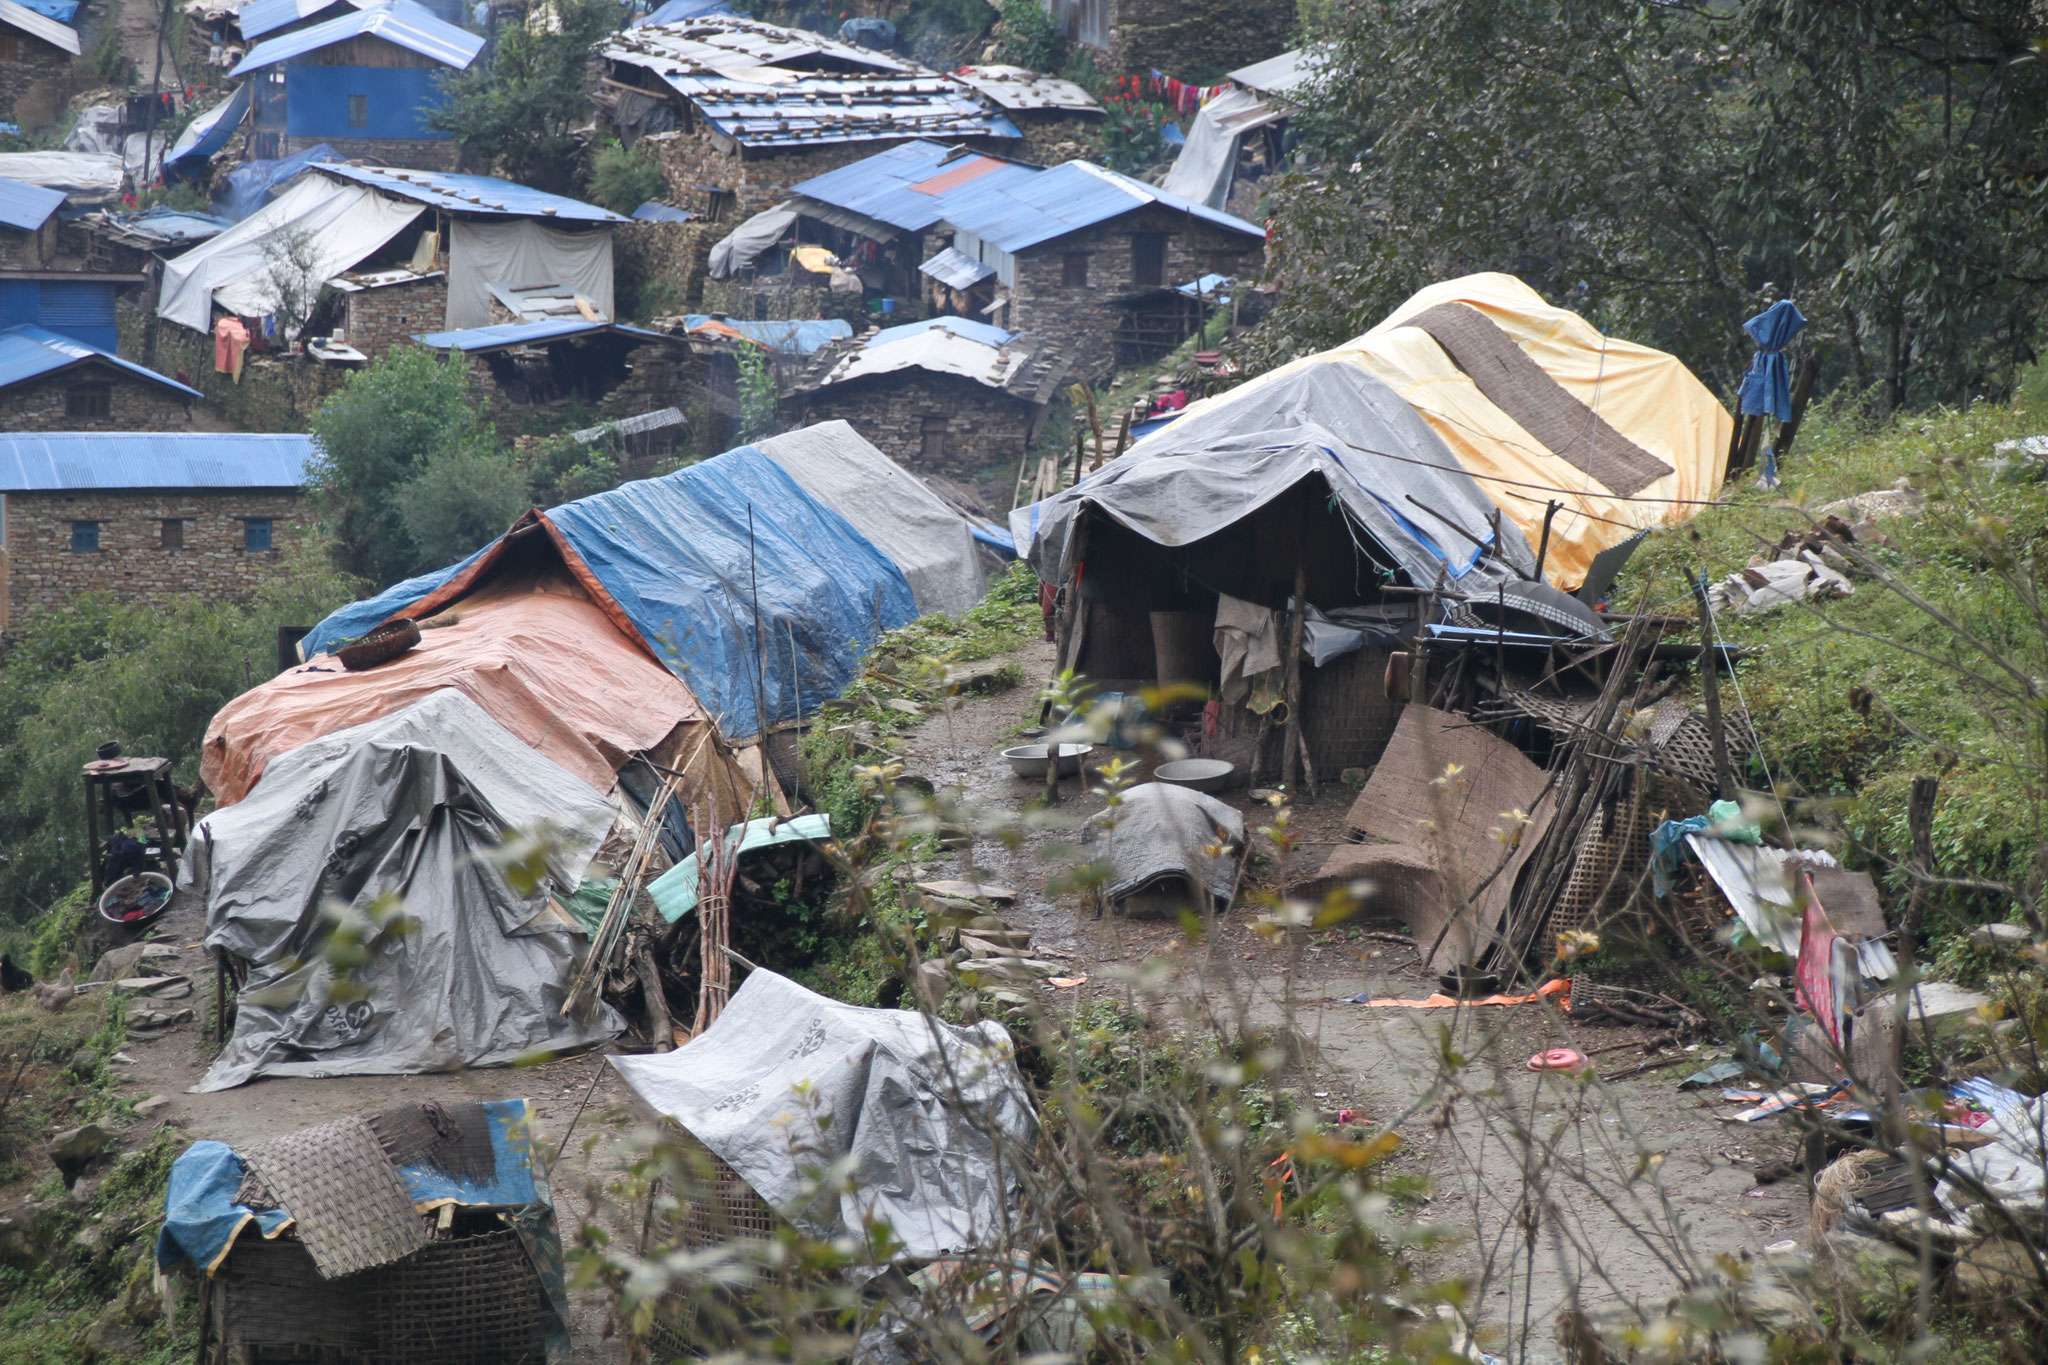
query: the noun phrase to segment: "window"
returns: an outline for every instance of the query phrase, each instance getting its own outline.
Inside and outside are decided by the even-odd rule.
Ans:
[[[76,520],[71,523],[70,550],[76,553],[91,553],[100,551],[100,522],[86,520]]]
[[[75,419],[82,418],[108,418],[111,414],[111,385],[106,383],[84,383],[70,388],[66,394],[66,417]]]
[[[928,415],[922,419],[921,442],[921,456],[929,461],[942,461],[945,457],[948,419],[941,415]]]
[[[244,527],[243,550],[248,551],[270,551],[273,547],[273,519],[268,517],[249,517],[243,519]]]
[[[164,550],[179,550],[184,548],[183,519],[175,518],[166,518],[161,521],[160,540],[160,548]]]
[[[1141,233],[1131,236],[1133,284],[1140,287],[1163,287],[1166,282],[1165,270],[1167,238],[1164,233]]]
[[[367,96],[362,94],[351,94],[347,96],[348,112],[347,122],[350,128],[366,128],[368,123],[367,108]]]
[[[1068,287],[1086,287],[1088,280],[1089,254],[1084,252],[1069,252],[1062,255],[1063,286]]]

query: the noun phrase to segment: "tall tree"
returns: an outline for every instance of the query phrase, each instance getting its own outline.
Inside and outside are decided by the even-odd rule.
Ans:
[[[429,114],[432,126],[461,140],[466,164],[533,187],[560,193],[575,193],[579,148],[571,132],[591,120],[594,46],[621,26],[625,10],[616,0],[543,0],[530,6],[522,21],[502,29],[484,59],[467,70],[440,78],[447,102]]]

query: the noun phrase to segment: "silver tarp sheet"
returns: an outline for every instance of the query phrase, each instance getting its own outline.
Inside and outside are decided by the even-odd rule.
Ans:
[[[708,270],[712,278],[725,279],[750,266],[757,257],[777,243],[796,220],[797,214],[786,206],[778,206],[756,214],[740,223],[733,231],[712,246],[708,259]]]
[[[531,218],[476,221],[457,217],[451,226],[446,327],[452,330],[488,326],[492,321],[491,285],[555,284],[590,301],[606,319],[615,318],[613,239],[609,227],[577,231],[550,228]]]
[[[900,466],[843,420],[833,420],[756,442],[757,447],[819,501],[840,514],[899,567],[910,585],[919,613],[957,615],[978,603],[984,591],[984,575],[969,524],[914,475]]]
[[[855,1007],[830,1000],[765,969],[752,971],[718,1019],[698,1037],[671,1054],[607,1058],[646,1105],[678,1123],[734,1170],[767,1203],[809,1236],[862,1236],[870,1219],[889,1225],[908,1259],[927,1260],[989,1246],[1000,1236],[1016,1187],[1005,1166],[1036,1136],[1037,1120],[1004,1030],[991,1020],[963,1028],[914,1012]],[[852,1176],[842,1193],[824,1175],[843,1160]],[[1005,1148],[999,1163],[992,1134],[999,1134]]]
[[[1111,867],[1111,880],[1104,893],[1113,903],[1168,877],[1185,877],[1192,886],[1204,887],[1220,908],[1228,905],[1235,885],[1238,853],[1243,837],[1243,818],[1228,804],[1188,788],[1166,783],[1145,783],[1126,790],[1120,805],[1091,816],[1086,832],[1087,841],[1101,844],[1103,858]]]
[[[1478,562],[1478,542],[1493,539],[1494,504],[1422,418],[1385,383],[1344,362],[1334,360],[1304,368],[1261,391],[1262,402],[1221,404],[1179,419],[1071,487],[1042,502],[1011,511],[1010,524],[1019,553],[1045,581],[1063,582],[1073,566],[1068,561],[1081,511],[1090,506],[1149,541],[1167,547],[1187,546],[1243,520],[1311,475],[1323,478],[1352,521],[1377,545],[1361,547],[1376,560],[1383,552],[1417,584],[1431,584],[1445,565],[1454,579],[1527,578],[1534,573],[1534,554],[1513,522],[1502,518],[1497,557]]]
[[[615,1035],[623,1025],[605,1006],[588,1025],[559,1014],[583,940],[546,909],[548,889],[574,889],[615,819],[603,794],[527,746],[460,692],[442,690],[392,715],[312,741],[271,761],[251,796],[202,820],[181,874],[180,894],[201,896],[208,912],[205,944],[250,962],[233,1035],[196,1090],[222,1090],[262,1075],[400,1074],[506,1064],[533,1052],[578,1048]],[[521,890],[489,857],[508,833],[544,825],[553,832],[541,885]],[[346,978],[322,956],[336,918],[367,933],[367,962]],[[385,897],[410,925],[368,929],[371,907]]]

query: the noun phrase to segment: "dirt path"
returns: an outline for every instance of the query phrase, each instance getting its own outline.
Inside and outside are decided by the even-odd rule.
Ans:
[[[1418,997],[1434,989],[1409,949],[1329,938],[1305,951],[1291,1001],[1283,951],[1247,929],[1242,909],[1226,920],[1206,978],[1196,981],[1191,963],[1178,975],[1180,987],[1205,991],[1213,1008],[1239,1002],[1264,1023],[1292,1023],[1318,1046],[1321,1064],[1302,1084],[1317,1109],[1361,1108],[1376,1122],[1400,1119],[1407,1171],[1426,1176],[1432,1195],[1414,1214],[1455,1234],[1449,1245],[1416,1256],[1424,1279],[1466,1278],[1477,1291],[1482,1337],[1511,1361],[1545,1365],[1563,1358],[1551,1339],[1557,1313],[1574,1301],[1591,1313],[1632,1304],[1658,1312],[1690,1272],[1717,1254],[1758,1255],[1768,1244],[1804,1235],[1807,1195],[1797,1180],[1756,1188],[1752,1169],[1790,1155],[1791,1140],[1774,1127],[1723,1124],[1716,1103],[1677,1091],[1685,1066],[1596,1086],[1529,1072],[1525,1059],[1545,1048],[1569,1044],[1586,1050],[1642,1038],[1650,1031],[1551,1024],[1539,1007],[1431,1011],[1372,1009],[1344,1001],[1351,995]],[[1013,849],[987,838],[924,869],[935,876],[981,875],[1018,892],[1014,923],[1033,932],[1035,946],[1087,972],[1152,957],[1187,963],[1177,926],[1096,921],[1044,895],[1047,877],[1075,860],[1071,831],[1033,830]],[[1029,717],[1031,687],[968,701],[909,737],[906,767],[973,805],[1015,814],[1039,789],[1015,778],[999,754]],[[1296,807],[1297,865],[1314,868],[1338,833],[1353,793],[1341,787]],[[1446,1107],[1440,1085],[1445,1043],[1474,1062],[1462,1076],[1469,1095]],[[1035,643],[1018,657],[1028,681],[1051,672],[1051,647]],[[1069,785],[1061,814],[1075,822],[1102,805]],[[1255,829],[1265,816],[1241,790],[1225,795]],[[1632,1048],[1600,1055],[1599,1064],[1618,1071],[1643,1055]],[[1535,1134],[1540,1157],[1527,1157],[1516,1133]]]

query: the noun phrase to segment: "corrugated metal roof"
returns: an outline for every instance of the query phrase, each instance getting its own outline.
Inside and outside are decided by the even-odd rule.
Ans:
[[[484,39],[443,21],[412,0],[394,0],[372,9],[361,10],[256,44],[229,74],[242,75],[360,36],[377,37],[456,69],[466,69],[482,49]]]
[[[109,235],[136,242],[152,249],[164,246],[196,244],[217,235],[231,226],[226,220],[201,213],[177,210],[161,204],[135,214],[101,213]]]
[[[919,266],[921,272],[956,290],[964,290],[996,273],[994,268],[949,246]]]
[[[945,203],[973,186],[985,191],[1043,174],[1043,168],[921,139],[898,146],[795,185],[793,192],[813,201],[845,209],[906,231],[921,231],[942,220]],[[945,181],[943,188],[932,185],[934,180]]]
[[[943,221],[1003,251],[1015,253],[1155,203],[1262,241],[1265,232],[1251,223],[1086,162],[1071,161],[1034,176],[989,184],[990,176],[946,194]]]
[[[595,323],[580,319],[563,319],[506,324],[417,335],[412,338],[433,349],[473,353],[609,333],[620,333],[646,339],[669,340],[669,334],[614,323]]]
[[[1010,65],[983,65],[958,68],[953,75],[1006,109],[1016,111],[1050,110],[1102,114],[1102,107],[1086,89],[1074,82],[1033,72],[1026,68]]]
[[[663,79],[695,107],[713,128],[752,148],[794,146],[923,136],[952,139],[968,137],[1022,138],[1019,129],[972,90],[941,75],[878,74],[823,76],[802,75],[785,83],[742,80],[720,75],[664,74]]]
[[[641,25],[615,34],[598,47],[598,54],[606,59],[648,70],[664,77],[686,74],[747,75],[762,67],[781,67],[800,62],[816,72],[822,64],[837,63],[842,71],[930,74],[915,62],[815,33],[731,15],[708,15],[679,22]]]
[[[307,18],[335,4],[338,0],[253,0],[237,13],[237,23],[244,40],[252,42],[275,30]],[[380,0],[346,0],[359,9],[371,8]]]
[[[316,453],[313,437],[304,434],[147,433],[21,433],[0,435],[0,492],[66,491],[100,489],[199,488],[296,488],[307,483],[307,468]]]
[[[0,0],[0,22],[41,39],[74,56],[81,55],[81,45],[77,31],[69,25],[10,0]]]
[[[66,199],[64,192],[0,176],[0,224],[24,231],[33,231],[39,228]]]
[[[624,217],[595,205],[528,188],[496,177],[335,163],[320,163],[309,170],[369,185],[393,196],[458,214],[546,217],[567,221],[626,222]]]
[[[1017,334],[984,322],[953,316],[940,316],[878,330],[865,344],[869,347],[884,346],[907,340],[933,330],[943,330],[962,338],[978,342],[991,347],[1001,347],[1016,338]]]
[[[685,332],[707,331],[721,332],[740,337],[787,354],[804,355],[812,354],[831,341],[852,337],[851,324],[842,319],[757,321],[732,319],[710,315],[687,315],[684,319]]]
[[[103,361],[148,382],[152,382],[193,399],[203,396],[198,391],[105,350],[34,325],[24,324],[0,330],[0,388],[5,388],[98,360]]]

